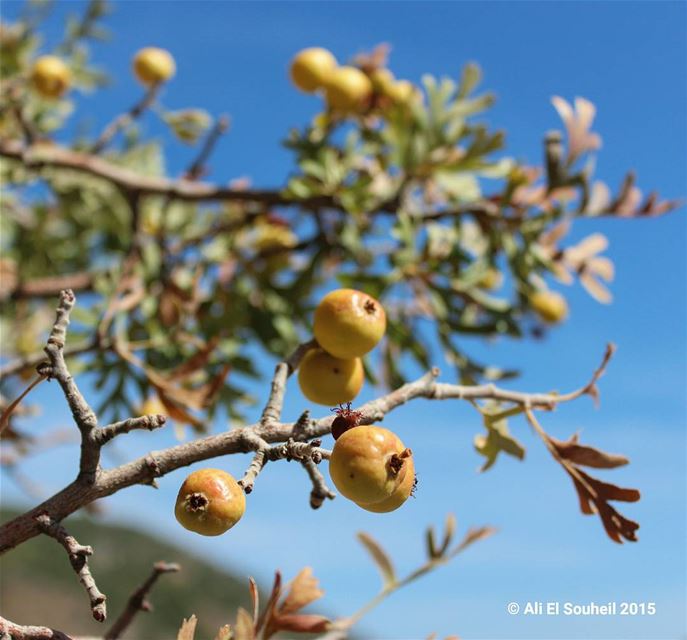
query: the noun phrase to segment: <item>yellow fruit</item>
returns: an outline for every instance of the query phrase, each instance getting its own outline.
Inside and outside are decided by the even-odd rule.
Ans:
[[[341,494],[355,502],[367,505],[381,502],[389,498],[403,481],[409,469],[407,461],[412,456],[412,452],[405,448],[401,440],[392,432],[384,428],[373,426],[357,426],[345,432],[336,440],[329,463],[330,474],[333,482]]]
[[[157,394],[148,397],[139,408],[140,415],[166,415],[168,411]]]
[[[371,504],[356,503],[362,508],[368,511],[376,513],[387,513],[395,510],[402,506],[405,502],[412,494],[416,481],[413,458],[412,456],[406,459],[406,463],[407,467],[405,476],[394,492],[386,499],[380,502]]]
[[[370,75],[370,79],[375,92],[384,95],[389,95],[389,91],[391,90],[395,82],[395,78],[393,74],[389,69],[383,68],[376,68]]]
[[[409,103],[416,95],[416,88],[409,80],[400,80],[393,83],[391,87],[388,89],[387,94],[395,103],[404,105]]]
[[[295,56],[291,63],[290,74],[292,81],[296,87],[305,92],[311,93],[323,87],[328,77],[337,67],[337,61],[331,52],[323,48],[314,47],[302,50]]]
[[[207,536],[217,536],[232,528],[241,518],[245,510],[245,494],[234,478],[228,473],[219,469],[206,468],[196,471],[190,474],[181,486],[175,505],[175,516],[179,523],[188,530]]]
[[[374,348],[383,336],[386,328],[386,315],[380,303],[372,297],[362,292],[351,289],[338,289],[327,294],[320,302],[315,311],[313,329],[316,340],[325,351],[339,358],[348,359],[362,356]]]
[[[357,68],[349,66],[343,66],[337,68],[330,73],[325,84],[325,94],[327,103],[330,109],[347,113],[357,112],[363,108],[373,91],[372,83],[366,74]]]
[[[298,243],[298,239],[294,232],[287,226],[268,222],[263,222],[256,227],[254,238],[254,247],[257,253],[261,254],[265,253],[264,260],[269,271],[277,270],[287,265],[289,261],[289,250],[295,247]]]
[[[349,359],[338,359],[320,349],[312,349],[306,354],[299,366],[298,381],[302,392],[310,401],[327,406],[333,406],[350,402],[357,396],[361,389],[364,381],[364,372],[362,362],[359,358]]]
[[[489,290],[492,290],[500,288],[503,282],[503,275],[497,268],[490,267],[481,277],[477,283],[479,287]]]
[[[36,91],[42,96],[48,98],[57,98],[61,96],[69,89],[71,82],[71,72],[65,63],[59,58],[55,56],[48,55],[37,58],[32,67],[30,76],[31,82]]]
[[[553,324],[563,321],[568,316],[568,308],[566,300],[562,295],[557,292],[551,291],[536,291],[530,297],[530,303],[533,309],[540,318],[545,322]]]
[[[175,61],[170,52],[164,49],[153,47],[147,47],[138,51],[134,57],[133,62],[133,69],[136,76],[141,83],[146,86],[153,86],[167,81],[173,77],[176,71],[176,66]]]

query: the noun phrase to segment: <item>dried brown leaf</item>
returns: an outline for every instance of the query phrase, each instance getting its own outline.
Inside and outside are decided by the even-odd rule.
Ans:
[[[194,640],[196,626],[197,624],[197,618],[194,614],[188,619],[184,619],[180,628],[177,635],[177,640]]]
[[[624,517],[609,504],[610,500],[626,502],[637,502],[640,498],[640,493],[637,489],[623,488],[599,480],[590,476],[574,465],[570,465],[571,468],[565,467],[573,481],[579,497],[581,511],[587,515],[598,514],[600,518],[608,536],[617,543],[621,543],[625,540],[633,542],[637,540],[636,534],[639,524]]]
[[[280,631],[291,631],[301,633],[314,633],[327,631],[331,623],[329,619],[323,616],[314,614],[288,614],[284,615],[280,614],[274,620],[276,629]]]
[[[457,555],[474,543],[487,538],[496,533],[496,529],[492,527],[484,526],[486,527],[474,528],[469,529],[462,541],[451,553],[451,557]]]
[[[259,614],[259,591],[255,580],[251,577],[249,577],[249,589],[253,610],[253,619],[254,625],[258,626],[257,625]]]
[[[587,292],[597,301],[604,304],[611,304],[613,297],[609,290],[590,273],[585,271],[580,274],[579,278],[580,282]]]
[[[238,609],[236,622],[234,630],[234,636],[233,640],[255,640],[256,635],[252,617],[247,610],[241,607]]]
[[[578,434],[574,434],[568,441],[561,441],[549,436],[549,440],[553,445],[560,456],[562,458],[576,464],[594,468],[614,468],[628,464],[629,460],[625,456],[618,454],[611,454],[589,446],[579,444],[579,439]]]
[[[222,626],[218,631],[214,639],[215,640],[234,640],[234,638],[231,626],[227,624]]]
[[[318,580],[313,576],[311,567],[304,567],[293,580],[286,596],[279,607],[280,617],[286,614],[290,614],[296,612],[322,597],[325,593],[318,587]]]
[[[220,336],[214,336],[196,353],[176,368],[169,373],[169,380],[181,380],[201,369],[205,368],[212,354],[220,340]]]
[[[282,580],[280,571],[276,571],[272,589],[266,605],[255,626],[256,633],[263,629],[263,638],[266,640],[277,630],[273,628],[273,620],[275,616],[277,603],[281,595],[282,588],[281,585]]]

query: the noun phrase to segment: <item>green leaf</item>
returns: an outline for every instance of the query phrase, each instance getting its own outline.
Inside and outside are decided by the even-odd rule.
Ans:
[[[521,460],[525,457],[525,449],[516,439],[511,436],[508,429],[507,420],[497,405],[493,405],[483,408],[479,408],[484,420],[484,425],[487,430],[487,435],[478,434],[474,440],[475,449],[487,459],[479,471],[486,471],[494,464],[499,453],[503,452]]]
[[[459,83],[458,98],[464,98],[471,93],[472,93],[481,80],[482,76],[482,72],[479,65],[471,62],[467,64],[463,67]]]
[[[356,535],[360,541],[370,554],[378,568],[382,576],[384,589],[388,589],[396,584],[397,580],[394,568],[389,557],[382,547],[370,536],[366,533],[360,532]]]
[[[189,144],[195,144],[198,140],[212,124],[212,118],[207,111],[200,109],[187,109],[173,112],[168,112],[163,115],[163,119],[168,125],[176,137],[183,142]]]

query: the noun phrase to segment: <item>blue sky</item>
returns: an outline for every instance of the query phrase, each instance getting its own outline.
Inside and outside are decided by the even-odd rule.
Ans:
[[[310,564],[326,589],[325,608],[343,614],[356,610],[376,588],[375,570],[353,538],[356,531],[365,529],[387,545],[403,573],[421,562],[424,527],[453,510],[461,527],[490,523],[501,528],[498,536],[471,549],[464,557],[399,593],[364,620],[362,636],[393,640],[423,638],[433,631],[469,638],[687,638],[685,625],[686,453],[686,226],[684,210],[659,220],[579,222],[573,239],[601,230],[611,241],[608,255],[616,262],[615,303],[608,308],[597,304],[580,288],[566,289],[572,309],[570,321],[541,342],[473,342],[473,353],[500,365],[521,367],[524,375],[509,386],[525,390],[571,389],[587,379],[608,340],[618,343],[619,351],[601,385],[601,410],[585,398],[542,418],[550,433],[562,438],[581,428],[584,440],[631,457],[631,466],[603,475],[604,479],[642,489],[642,502],[621,509],[642,524],[639,544],[618,546],[607,540],[597,519],[580,515],[572,486],[522,421],[511,426],[528,450],[525,462],[502,459],[486,474],[475,473],[480,461],[471,444],[481,425],[473,410],[458,403],[412,403],[386,420],[415,451],[421,484],[417,499],[389,516],[368,515],[340,498],[314,513],[307,507],[308,481],[299,468],[283,463],[273,465],[259,479],[241,524],[220,539],[200,539],[176,526],[171,508],[185,469],[163,478],[159,493],[139,486],[109,499],[107,517],[161,533],[198,553],[268,582],[275,567],[289,575]],[[424,72],[456,77],[465,61],[478,61],[484,70],[484,86],[496,92],[499,101],[487,116],[491,125],[506,129],[509,154],[537,163],[544,131],[561,126],[549,100],[552,95],[587,97],[598,106],[596,126],[605,143],[598,157],[597,176],[615,187],[629,167],[637,170],[640,186],[674,197],[686,196],[687,90],[686,4],[682,2],[339,2],[335,3],[120,2],[108,22],[115,39],[97,49],[94,59],[114,73],[112,88],[81,99],[80,111],[98,127],[136,99],[140,90],[129,75],[130,58],[139,47],[153,44],[173,51],[179,72],[162,97],[168,107],[196,106],[232,115],[232,129],[214,155],[212,178],[222,181],[249,174],[257,186],[279,186],[291,169],[289,154],[278,145],[289,127],[305,124],[318,107],[317,99],[297,93],[287,81],[288,58],[304,46],[325,45],[343,60],[382,41],[392,44],[391,67],[397,75],[417,82]],[[651,617],[542,618],[510,617],[505,611],[507,602],[529,600],[656,602],[657,614]],[[71,479],[77,452],[73,446],[35,459],[26,467],[54,489]],[[135,434],[117,442],[117,455],[128,458],[175,443],[171,430],[157,435]],[[66,407],[53,384],[35,396],[51,413],[35,422],[36,431],[70,423]],[[179,171],[193,152],[170,142],[169,170]],[[293,419],[305,405],[293,381],[284,414]],[[49,23],[49,45],[62,16],[82,4],[64,2]],[[3,500],[26,501],[8,479],[2,478]],[[218,464],[240,476],[247,460],[236,456]],[[5,1],[2,12],[10,19],[21,5]],[[259,363],[269,372],[273,362]]]

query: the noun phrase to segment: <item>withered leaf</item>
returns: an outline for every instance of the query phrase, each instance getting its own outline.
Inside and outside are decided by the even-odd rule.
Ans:
[[[579,438],[578,434],[574,434],[568,441],[561,441],[549,436],[549,440],[553,445],[561,458],[576,464],[594,468],[614,468],[628,464],[629,460],[625,456],[618,454],[611,454],[586,445],[579,444]]]
[[[378,542],[377,542],[368,534],[364,532],[359,532],[357,536],[359,540],[371,555],[381,574],[383,581],[384,589],[396,584],[397,580],[394,568],[390,558]]]
[[[227,624],[222,626],[218,631],[214,639],[215,640],[234,640],[231,626]]]
[[[281,595],[282,588],[281,583],[282,580],[280,571],[276,571],[272,589],[264,610],[260,616],[255,627],[256,633],[264,628],[263,637],[265,639],[269,638],[276,630],[273,626],[273,619],[275,615],[277,603]]]
[[[252,617],[244,608],[241,607],[238,609],[236,622],[234,630],[234,640],[254,640],[255,636],[255,630]]]
[[[197,617],[193,615],[188,619],[184,619],[180,628],[177,635],[177,640],[194,640],[195,631],[197,623]]]
[[[492,527],[486,526],[485,527],[473,528],[469,529],[461,542],[451,553],[451,557],[455,556],[477,541],[485,539],[496,533],[496,529]]]
[[[212,354],[220,340],[220,336],[214,336],[200,349],[192,356],[186,360],[172,371],[169,376],[169,380],[180,380],[185,378],[206,366]]]
[[[254,625],[257,625],[259,613],[259,591],[255,580],[251,576],[249,579],[249,588],[253,610],[253,619]]]
[[[620,544],[624,540],[637,542],[636,531],[639,527],[639,524],[624,517],[609,504],[610,500],[626,502],[637,502],[640,498],[640,492],[635,489],[618,487],[618,486],[603,482],[586,474],[578,467],[570,464],[570,469],[565,467],[573,481],[579,497],[581,511],[587,515],[598,513],[607,534],[612,540]]]
[[[312,567],[304,567],[293,580],[286,596],[279,607],[280,619],[284,615],[296,612],[323,596],[324,592],[319,588],[318,581],[312,574]]]
[[[279,630],[306,633],[313,633],[327,631],[330,624],[330,620],[324,616],[313,614],[279,614],[274,620],[275,627]]]

